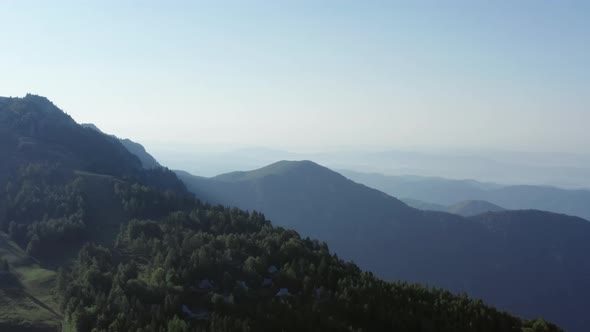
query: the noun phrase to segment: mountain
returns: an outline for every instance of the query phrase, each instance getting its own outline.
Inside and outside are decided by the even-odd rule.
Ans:
[[[504,186],[491,183],[483,183],[471,180],[453,180],[437,178],[413,176],[387,176],[379,174],[369,174],[347,171],[341,171],[345,176],[355,181],[377,189],[396,197],[402,197],[447,206],[463,201],[476,200],[486,201],[504,208],[513,210],[520,209],[535,209],[576,216],[590,220],[590,190],[569,190],[545,186],[523,185]]]
[[[5,182],[10,175],[10,171],[31,162],[57,163],[72,169],[85,169],[89,171],[110,175],[125,176],[134,173],[141,165],[140,161],[130,153],[120,144],[115,144],[114,139],[107,139],[101,134],[75,124],[73,119],[62,112],[45,98],[32,95],[22,98],[0,98],[0,142],[4,158],[0,171],[0,181]]]
[[[542,184],[571,189],[590,188],[590,156],[565,153],[534,153],[523,151],[506,151],[482,149],[450,150],[438,149],[434,151],[426,149],[420,149],[413,151],[389,149],[384,150],[360,149],[352,149],[321,151],[284,151],[262,147],[243,149],[232,149],[230,145],[223,148],[204,145],[196,146],[187,141],[182,149],[174,148],[175,152],[163,149],[157,151],[159,156],[165,160],[171,168],[186,170],[201,176],[211,176],[236,170],[245,170],[259,168],[279,160],[312,160],[348,176],[343,170],[352,170],[365,173],[377,173],[402,176],[409,174],[424,177],[438,176],[451,179],[485,179],[492,182],[508,184]]]
[[[173,195],[189,195],[184,186],[173,173],[163,168],[150,170],[143,169],[139,160],[116,140],[99,132],[80,126],[70,117],[45,98],[28,94],[25,98],[0,98],[0,202],[0,261],[8,267],[0,274],[0,330],[19,331],[57,331],[63,318],[60,307],[53,294],[57,268],[66,265],[75,257],[86,241],[111,245],[121,226],[129,217],[119,197],[126,183],[142,183],[152,188],[166,191]]]
[[[147,169],[151,169],[161,167],[161,166],[153,156],[148,153],[144,147],[140,144],[133,141],[129,139],[120,139],[120,141],[124,147],[125,147],[133,154],[139,158],[141,162],[143,167]]]
[[[444,205],[426,202],[420,200],[409,198],[405,198],[401,200],[408,205],[419,210],[442,211],[466,217],[474,216],[488,212],[494,212],[503,211],[506,209],[486,201],[472,200],[463,201],[447,206]]]
[[[273,226],[262,214],[206,204],[189,194],[176,176],[165,168],[148,169],[115,138],[78,124],[43,97],[28,95],[24,98],[0,98],[0,158],[2,195],[0,203],[0,331],[247,331],[258,330],[277,331],[364,331],[387,330],[420,331],[562,331],[554,325],[539,319],[532,321],[522,320],[464,296],[457,296],[445,291],[397,282],[385,282],[332,254],[324,243],[300,237],[295,231]],[[403,207],[403,203],[374,191],[375,198]],[[298,169],[285,166],[274,171],[290,173]]]
[[[474,200],[469,200],[460,202],[448,207],[447,212],[467,217],[479,215],[488,212],[495,212],[504,211],[505,209],[501,207],[486,201]]]
[[[400,199],[409,206],[420,210],[439,211],[447,211],[448,207],[443,205],[426,202],[420,200],[408,198],[406,198]]]
[[[210,178],[195,177],[183,172],[177,173],[191,191],[201,198],[210,202],[264,212],[275,224],[295,229],[303,235],[324,240],[341,257],[352,260],[361,266],[388,280],[407,280],[461,292],[483,299],[503,309],[528,317],[541,315],[558,322],[572,331],[582,331],[588,323],[582,313],[586,299],[590,294],[590,282],[584,277],[590,274],[590,260],[585,253],[589,250],[590,223],[580,218],[532,210],[491,212],[468,218],[442,212],[417,210],[382,192],[354,182],[335,172],[309,161],[294,162],[283,161],[249,172],[235,172]],[[482,203],[470,203],[462,205],[468,210],[481,207]]]
[[[157,168],[161,167],[157,160],[150,154],[146,150],[142,145],[133,141],[129,139],[121,139],[111,134],[111,136],[119,140],[122,145],[130,152],[137,157],[138,157],[144,168],[149,169]],[[81,124],[81,126],[92,129],[101,133],[103,133],[96,125],[92,124]]]

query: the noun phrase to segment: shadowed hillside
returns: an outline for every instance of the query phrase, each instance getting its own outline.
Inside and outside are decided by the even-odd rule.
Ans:
[[[474,218],[466,218],[443,212],[417,210],[386,194],[356,183],[335,172],[308,161],[296,162],[282,161],[252,172],[236,172],[209,178],[193,177],[186,173],[178,173],[189,189],[205,200],[246,209],[262,211],[275,223],[287,227],[291,227],[305,235],[325,240],[341,258],[350,259],[381,277],[391,280],[398,279],[424,283],[480,297],[502,308],[527,316],[543,315],[559,322],[570,329],[579,331],[585,323],[581,310],[590,292],[590,282],[574,282],[578,277],[587,275],[590,270],[586,253],[590,248],[590,244],[582,238],[590,237],[590,223],[578,218],[538,211],[508,211],[493,213],[488,212]],[[477,201],[455,207],[467,214],[476,214],[475,210],[500,209]],[[551,270],[547,279],[537,277],[545,269]]]
[[[137,157],[138,157],[144,168],[149,169],[157,168],[161,166],[153,156],[148,153],[144,147],[140,144],[133,141],[129,139],[120,139],[113,135],[108,135],[119,140],[122,145],[130,152]],[[92,129],[101,133],[103,133],[100,129],[93,124],[81,124],[81,126]]]

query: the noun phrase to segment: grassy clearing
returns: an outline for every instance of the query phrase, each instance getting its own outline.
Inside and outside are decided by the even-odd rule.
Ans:
[[[13,242],[9,240],[6,234],[0,233],[0,258],[8,261],[10,265],[10,272],[5,274],[0,280],[0,331],[58,331],[60,326],[61,318],[58,305],[52,296],[51,291],[55,282],[56,272],[40,267],[37,261],[26,254]]]

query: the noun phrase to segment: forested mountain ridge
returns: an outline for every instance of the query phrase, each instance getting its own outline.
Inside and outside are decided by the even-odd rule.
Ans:
[[[138,157],[141,162],[143,167],[147,169],[151,169],[161,167],[157,160],[150,154],[146,150],[142,145],[129,139],[125,139],[119,138],[113,135],[108,135],[117,139],[118,139],[125,148],[134,155]],[[81,126],[88,128],[93,129],[101,133],[105,133],[93,124],[81,124]]]
[[[59,163],[71,169],[85,169],[89,171],[116,176],[123,176],[134,173],[141,165],[138,159],[127,151],[122,145],[109,141],[100,133],[86,129],[76,124],[72,118],[62,112],[45,98],[28,94],[25,98],[5,98],[0,101],[0,132],[4,156],[9,163],[5,164],[7,169],[17,169],[20,165],[31,162]],[[111,161],[117,159],[117,164]],[[93,150],[88,149],[92,145]]]
[[[25,98],[5,98],[0,100],[0,137],[3,144],[0,153],[3,161],[0,172],[0,187],[5,192],[0,202],[0,230],[10,233],[12,238],[30,253],[54,255],[58,248],[66,252],[91,238],[102,237],[106,221],[97,220],[96,215],[107,215],[113,208],[103,209],[98,202],[108,203],[113,192],[113,185],[120,181],[138,182],[164,190],[186,193],[186,188],[173,173],[163,168],[145,170],[136,156],[132,154],[116,139],[80,125],[45,98],[28,94]],[[108,219],[121,220],[120,216],[110,215]]]
[[[583,219],[538,211],[507,211],[466,218],[442,212],[415,210],[396,199],[381,192],[356,183],[333,171],[308,161],[292,162],[283,161],[251,172],[236,172],[211,178],[193,177],[186,173],[177,172],[189,189],[205,200],[252,210],[260,210],[276,224],[295,229],[305,236],[323,239],[341,258],[350,259],[384,279],[417,281],[458,292],[466,292],[507,310],[526,316],[542,315],[556,321],[574,331],[583,331],[588,322],[581,312],[590,293],[590,282],[582,277],[590,272],[587,255],[590,245],[583,239],[590,237],[590,224]],[[543,273],[552,278],[538,278]]]
[[[45,99],[37,96],[0,99],[0,138],[0,157],[10,162],[1,164],[3,173],[0,224],[9,237],[2,235],[0,242],[6,250],[0,250],[0,291],[21,294],[8,302],[0,297],[0,305],[14,307],[10,320],[0,311],[0,330],[56,331],[56,322],[65,331],[229,331],[277,330],[288,331],[313,330],[366,331],[384,330],[431,331],[560,331],[557,327],[542,320],[524,321],[486,306],[482,302],[415,285],[384,282],[331,254],[325,244],[302,238],[295,232],[272,226],[262,214],[203,204],[186,191],[177,178],[165,169],[145,171],[137,159],[112,138],[80,126]],[[40,290],[34,301],[56,315],[35,320],[25,314],[30,309],[24,299],[28,293],[34,261],[54,270],[57,256],[64,257],[56,277],[51,271],[34,286]],[[30,259],[22,252],[20,260],[8,259],[15,245],[28,251]],[[53,288],[57,306],[44,297]],[[81,249],[70,264],[68,250]]]

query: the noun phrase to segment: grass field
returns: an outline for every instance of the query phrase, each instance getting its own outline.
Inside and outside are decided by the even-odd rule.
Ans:
[[[3,272],[0,276],[0,331],[30,332],[37,331],[59,331],[61,320],[58,305],[52,296],[51,291],[55,282],[56,272],[41,268],[36,260],[30,257],[8,238],[6,234],[0,232],[0,259],[6,259],[10,266],[10,272]]]

